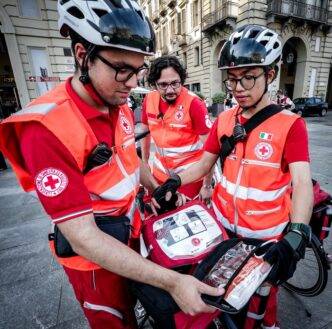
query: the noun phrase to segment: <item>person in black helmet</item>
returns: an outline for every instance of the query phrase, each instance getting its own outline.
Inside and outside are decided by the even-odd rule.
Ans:
[[[62,264],[91,328],[137,328],[133,308],[133,301],[127,289],[127,279],[137,280],[167,290],[185,313],[210,312],[214,311],[201,300],[200,293],[218,295],[223,292],[208,286],[191,277],[161,267],[142,257],[129,247],[131,241],[130,233],[133,226],[133,235],[138,227],[135,209],[135,198],[140,182],[151,191],[158,186],[141,163],[136,153],[132,112],[126,104],[131,89],[137,86],[137,80],[143,77],[147,70],[143,56],[153,54],[155,50],[155,37],[151,25],[135,0],[99,0],[89,1],[59,0],[58,5],[60,33],[65,37],[70,37],[77,67],[74,76],[32,102],[24,109],[0,124],[0,147],[8,158],[25,191],[36,191],[43,206],[56,226],[54,234],[50,236],[50,246],[59,263]]]
[[[279,240],[265,254],[264,259],[273,266],[268,278],[271,284],[278,284],[286,281],[293,275],[298,261],[304,257],[305,247],[310,238],[311,232],[308,224],[312,213],[313,197],[308,151],[308,136],[303,119],[271,102],[267,92],[269,84],[276,78],[282,50],[281,42],[276,32],[263,26],[253,25],[246,25],[235,31],[224,45],[219,56],[219,68],[227,71],[227,78],[224,82],[227,90],[232,93],[238,103],[236,107],[220,114],[215,123],[205,144],[205,151],[200,161],[167,181],[153,192],[156,200],[163,194],[168,200],[181,184],[187,184],[205,175],[221,156],[222,172],[221,180],[215,187],[212,198],[212,204],[216,215],[228,231],[230,236],[255,238],[266,240],[275,239]],[[265,285],[259,288],[247,306],[235,319],[238,328],[250,329],[259,328],[277,328],[276,303],[276,286]],[[265,116],[265,120],[248,133],[243,125],[257,114]],[[292,184],[292,198],[291,200],[289,185]],[[228,152],[224,153],[228,145]]]

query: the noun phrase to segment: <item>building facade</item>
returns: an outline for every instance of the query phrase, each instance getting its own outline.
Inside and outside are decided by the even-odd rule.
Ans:
[[[305,1],[287,0],[253,0],[249,1],[211,0],[138,0],[153,23],[156,32],[158,48],[157,56],[164,54],[175,54],[182,60],[188,71],[187,85],[191,90],[201,92],[211,104],[211,97],[224,88],[222,82],[226,75],[217,69],[217,58],[223,44],[230,34],[236,27],[249,23],[258,23],[275,29],[281,34],[284,46],[280,76],[271,89],[272,94],[279,87],[285,89],[292,98],[314,95],[324,97],[332,106],[332,71],[331,67],[332,55],[332,0],[309,0]],[[74,70],[74,62],[70,47],[70,41],[61,37],[57,27],[57,0],[0,0],[0,110],[5,116],[26,104],[72,74]]]
[[[0,0],[0,103],[3,116],[6,116],[17,109],[25,105],[31,100],[35,98],[51,88],[60,81],[65,79],[74,72],[74,63],[70,47],[70,41],[61,37],[58,31],[57,22],[57,0]]]
[[[283,51],[282,62],[278,79],[274,82],[269,91],[273,97],[279,88],[286,90],[291,98],[311,96],[319,96],[326,100],[332,105],[332,0],[309,0],[305,1],[289,0],[241,0],[237,1],[225,0],[141,0],[140,2],[146,13],[152,20],[156,32],[158,48],[157,56],[165,54],[173,54],[179,57],[187,68],[188,74],[187,85],[191,90],[200,92],[211,102],[213,95],[224,89],[222,81],[226,78],[224,73],[220,72],[217,67],[218,55],[223,44],[228,37],[236,28],[249,23],[264,25],[276,30],[281,36],[283,44]]]

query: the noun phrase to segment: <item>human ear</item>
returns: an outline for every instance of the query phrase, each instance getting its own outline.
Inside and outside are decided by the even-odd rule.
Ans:
[[[75,51],[74,53],[75,59],[79,66],[80,68],[82,65],[82,64],[87,52],[85,48],[82,43],[77,43],[76,45],[75,43],[74,50]]]

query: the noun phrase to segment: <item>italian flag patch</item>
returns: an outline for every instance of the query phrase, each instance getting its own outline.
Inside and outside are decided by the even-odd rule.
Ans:
[[[260,139],[265,140],[271,141],[272,139],[273,134],[264,132],[260,132],[259,137]]]

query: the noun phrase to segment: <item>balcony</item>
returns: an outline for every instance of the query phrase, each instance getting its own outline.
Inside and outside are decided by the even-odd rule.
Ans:
[[[164,0],[162,1],[160,1],[159,4],[159,11],[160,15],[164,17],[165,15],[166,17],[167,12],[167,8],[168,8],[166,4],[166,1]]]
[[[295,21],[301,21],[305,20],[308,24],[315,25],[328,24],[328,9],[308,4],[300,1],[292,0],[268,0],[267,17],[272,18],[272,19],[277,18],[282,21],[285,21],[291,18]]]
[[[238,3],[234,1],[224,1],[224,3],[216,10],[206,15],[202,19],[202,31],[206,33],[211,33],[217,28],[222,28],[226,26],[226,25],[230,25],[231,27],[235,28],[235,24],[238,14]]]
[[[154,11],[152,14],[151,19],[155,24],[158,24],[160,19],[159,14],[159,12],[158,11]]]
[[[175,0],[167,0],[166,2],[168,7],[171,9],[174,9],[177,3],[177,1]]]

